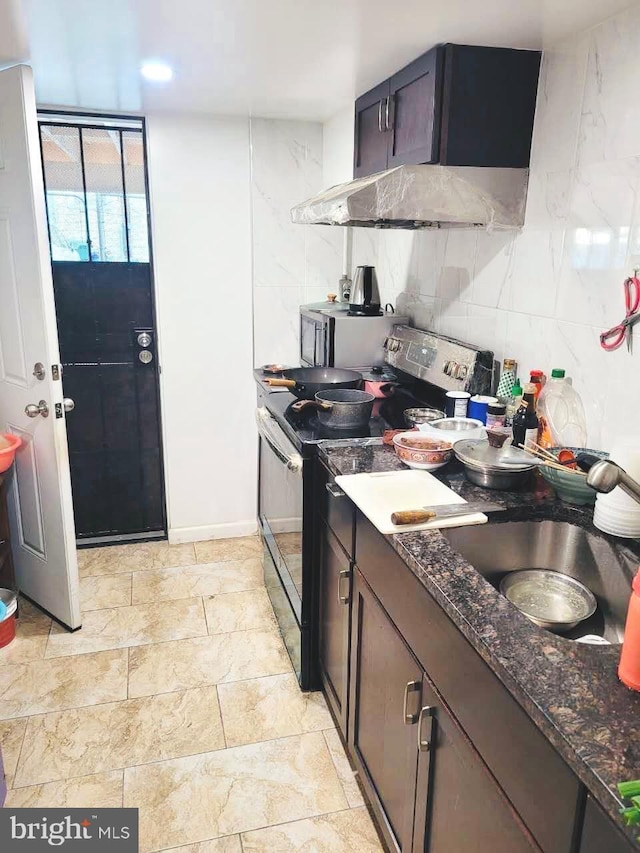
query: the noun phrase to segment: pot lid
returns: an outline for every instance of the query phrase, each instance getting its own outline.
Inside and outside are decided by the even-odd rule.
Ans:
[[[488,471],[527,471],[536,467],[536,462],[525,452],[510,445],[499,448],[492,447],[487,440],[462,439],[454,444],[454,453],[459,460],[476,468]]]

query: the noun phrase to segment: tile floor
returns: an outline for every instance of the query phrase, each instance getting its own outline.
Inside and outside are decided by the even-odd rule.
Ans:
[[[79,551],[84,627],[74,634],[67,633],[27,602],[23,603],[17,639],[0,653],[0,737],[8,780],[7,806],[132,806],[140,809],[141,851],[172,850],[182,853],[276,853],[302,850],[312,853],[379,853],[382,849],[321,693],[300,694],[263,585],[259,542],[256,537],[171,546],[164,542]]]

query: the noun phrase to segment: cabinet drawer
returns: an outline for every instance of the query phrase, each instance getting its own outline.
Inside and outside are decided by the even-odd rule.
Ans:
[[[590,795],[587,798],[582,836],[579,853],[631,853],[635,849],[631,841],[623,836],[622,832],[617,828]]]
[[[353,559],[354,547],[355,507],[349,498],[336,486],[334,477],[322,463],[318,463],[316,469],[316,505],[321,516],[328,524],[350,559]]]
[[[356,535],[356,561],[357,565],[479,753],[511,801],[532,834],[546,853],[566,853],[572,849],[580,783],[551,745],[442,609],[407,567],[383,536],[358,511]]]

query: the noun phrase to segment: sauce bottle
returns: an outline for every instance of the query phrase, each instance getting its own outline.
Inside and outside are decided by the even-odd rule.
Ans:
[[[632,593],[629,604],[627,615],[624,638],[618,670],[618,676],[625,685],[633,690],[640,691],[640,568],[632,583]]]
[[[536,413],[535,406],[535,387],[531,382],[524,385],[524,394],[520,407],[514,416],[513,421],[513,446],[522,447],[531,442],[537,443],[539,431],[539,420]]]
[[[530,370],[530,383],[534,384],[535,388],[535,402],[537,406],[538,399],[543,387],[544,382],[543,381],[544,375],[542,370]]]
[[[506,407],[505,425],[510,426],[513,424],[513,419],[520,406],[522,398],[523,391],[519,381],[517,378],[511,389],[510,397]]]

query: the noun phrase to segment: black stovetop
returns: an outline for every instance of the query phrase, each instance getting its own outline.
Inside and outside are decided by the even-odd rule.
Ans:
[[[299,451],[314,452],[316,444],[323,440],[332,440],[373,437],[382,437],[385,431],[391,429],[405,429],[406,425],[403,414],[405,409],[418,406],[433,406],[443,409],[443,400],[439,393],[440,389],[432,389],[419,381],[413,379],[400,387],[389,397],[375,400],[372,416],[366,428],[357,430],[353,429],[331,430],[321,425],[315,413],[311,412],[294,413],[290,407],[297,401],[296,397],[285,389],[270,389],[264,383],[265,374],[257,368],[254,372],[254,377],[260,389],[262,399],[259,405],[264,405],[294,443]]]

